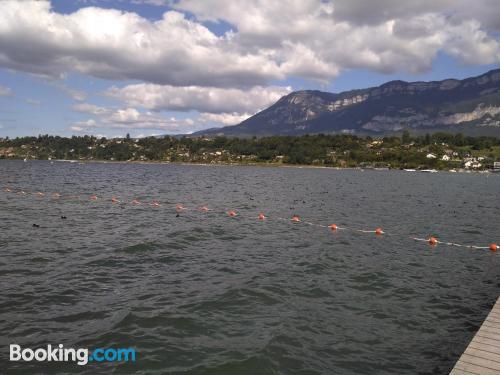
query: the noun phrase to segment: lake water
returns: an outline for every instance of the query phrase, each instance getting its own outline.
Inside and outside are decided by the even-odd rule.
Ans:
[[[408,239],[408,235],[427,236],[432,233],[444,240],[485,246],[500,240],[500,175],[436,173],[432,174],[389,171],[166,165],[0,161],[0,186],[31,192],[59,192],[63,197],[79,195],[80,199],[55,199],[0,191],[0,373],[23,373],[254,374],[444,374],[451,369],[499,295],[500,258],[498,253],[439,245],[435,247]],[[136,362],[80,365],[69,363],[8,362],[8,344],[34,348],[63,343],[65,347],[134,347],[137,352]],[[274,218],[294,215],[325,225],[332,223],[370,230],[379,227],[398,236],[379,236],[348,231],[338,231]],[[241,215],[232,219],[222,212],[184,211],[176,218],[175,204],[193,208],[203,205],[223,210],[234,209]],[[161,201],[162,207],[110,204],[112,195],[124,200]],[[260,211],[270,216],[265,222],[255,219]],[[88,200],[92,193],[107,199]]]

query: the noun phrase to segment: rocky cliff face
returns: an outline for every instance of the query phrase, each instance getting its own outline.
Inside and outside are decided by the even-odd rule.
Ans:
[[[296,91],[282,98],[272,106],[256,114],[239,125],[199,132],[205,134],[246,135],[296,135],[308,133],[349,133],[380,134],[395,132],[407,129],[417,131],[434,131],[438,130],[463,131],[474,134],[483,133],[487,129],[489,134],[500,134],[500,69],[491,71],[481,76],[462,80],[449,79],[435,82],[414,82],[392,81],[378,87],[350,91],[337,94],[318,91]]]

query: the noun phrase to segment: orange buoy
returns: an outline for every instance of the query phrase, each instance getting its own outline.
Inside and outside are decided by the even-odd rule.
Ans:
[[[19,193],[21,195],[26,195],[26,192],[21,190]]]
[[[61,196],[60,194],[56,192],[57,193],[53,193],[52,196],[52,198],[57,199]]]
[[[112,203],[119,203],[119,201],[116,197],[112,197],[111,200]]]
[[[291,219],[293,222],[300,222],[300,217],[297,215],[293,215]]]
[[[203,212],[208,212],[209,210],[209,208],[205,206],[201,206],[199,210]]]
[[[179,204],[176,205],[176,210],[179,211],[184,210],[185,208],[183,205]]]
[[[44,197],[46,195],[42,192],[37,192],[36,195],[40,197]]]
[[[496,252],[498,248],[497,244],[493,243],[491,244],[490,244],[489,248],[492,252]]]
[[[432,236],[428,239],[428,243],[432,246],[435,246],[438,242],[436,238]]]
[[[230,210],[229,212],[228,210],[228,214],[230,217],[234,217],[238,215],[237,214],[234,210]]]
[[[11,189],[7,187],[7,188],[4,189],[5,192],[11,192],[12,190]]]
[[[384,233],[382,229],[383,228],[378,227],[380,228],[377,228],[375,229],[375,233],[376,235],[380,235]]]
[[[266,218],[266,217],[263,213],[259,213],[258,218],[260,220],[265,220]]]
[[[142,203],[137,199],[133,199],[131,202],[131,204],[135,205],[139,205]]]
[[[155,207],[159,207],[160,205],[161,204],[157,201],[153,201],[151,204],[151,206]]]
[[[91,197],[90,195],[90,200],[97,200],[97,196],[96,195],[92,195]]]
[[[329,227],[332,231],[336,231],[338,228],[336,224],[332,224],[330,225],[329,226]]]

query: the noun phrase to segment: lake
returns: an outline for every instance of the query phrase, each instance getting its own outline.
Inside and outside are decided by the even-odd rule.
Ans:
[[[435,247],[409,239],[410,234],[425,238],[432,234],[446,241],[484,246],[500,240],[500,175],[404,172],[293,168],[107,163],[88,163],[0,161],[0,188],[11,187],[11,194],[0,190],[0,345],[1,373],[41,373],[236,374],[447,374],[463,351],[500,293],[500,263],[498,253],[441,245]],[[33,348],[62,344],[77,348],[134,347],[137,361],[87,364],[34,362],[8,362],[8,346],[13,343]],[[371,230],[381,226],[391,236],[325,228],[287,220],[295,213],[305,221]],[[189,208],[176,216],[177,203]],[[205,205],[215,211],[199,212],[196,208]],[[256,219],[260,211],[270,217],[265,221]],[[227,210],[235,210],[239,216],[228,217]],[[145,204],[157,199],[162,207]],[[125,203],[112,204],[113,195]],[[55,192],[62,194],[58,200],[50,195]],[[135,198],[144,204],[130,205]]]

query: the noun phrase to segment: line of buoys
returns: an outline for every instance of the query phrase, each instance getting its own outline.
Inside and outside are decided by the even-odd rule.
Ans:
[[[345,226],[341,227],[336,224],[325,225],[306,221],[302,221],[299,215],[293,214],[290,219],[279,217],[274,217],[274,219],[285,220],[290,220],[295,223],[303,222],[301,223],[324,228],[328,228],[333,232],[341,229],[364,233],[374,233],[378,236],[386,233],[380,226],[373,230],[367,230],[351,228]],[[492,243],[488,246],[483,246],[465,245],[451,242],[439,241],[436,236],[431,235],[426,238],[421,238],[410,236],[407,237],[416,241],[422,241],[426,242],[431,246],[437,246],[438,244],[475,249],[487,249],[493,252],[497,252],[498,246],[496,243]],[[234,217],[240,216],[235,210],[223,211],[225,210],[210,209],[206,206],[202,206],[195,209],[190,209],[206,213],[210,212],[226,212],[227,216]],[[67,200],[72,199],[80,200],[80,196],[67,196],[63,197],[60,193],[55,192],[50,195],[53,199],[58,199],[62,197]],[[180,217],[179,213],[188,209],[183,204],[178,204],[174,207],[177,212],[177,217]],[[42,198],[46,196],[46,192],[36,191],[29,194]],[[154,200],[148,205],[157,208],[162,207],[161,201]],[[114,196],[110,199],[112,204],[127,204]],[[137,206],[142,204],[137,197],[130,202],[131,205]],[[261,221],[268,219],[268,216],[261,212],[257,217]],[[28,192],[24,190],[18,190],[16,194],[24,196],[28,195]],[[9,187],[5,187],[2,192],[9,193],[14,193],[14,190]],[[99,201],[98,195],[92,195],[88,198],[92,201]],[[395,233],[388,233],[387,235],[395,236]],[[61,216],[61,219],[66,219],[66,216]],[[33,227],[40,227],[36,224],[33,224]]]

